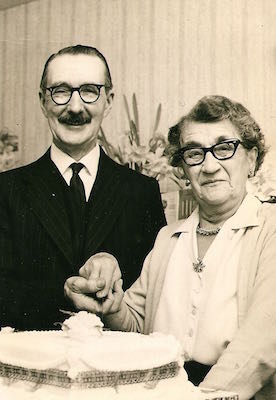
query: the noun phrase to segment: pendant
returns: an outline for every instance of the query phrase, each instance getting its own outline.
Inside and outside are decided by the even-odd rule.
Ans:
[[[193,263],[193,268],[195,272],[200,273],[202,272],[205,267],[205,266],[203,262],[199,257],[197,260],[197,262]]]

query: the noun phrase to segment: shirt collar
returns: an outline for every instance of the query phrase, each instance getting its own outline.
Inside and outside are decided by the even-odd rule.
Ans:
[[[261,206],[261,201],[251,194],[247,194],[244,199],[240,206],[236,212],[228,221],[228,225],[230,229],[240,229],[254,226],[258,226],[260,222],[258,214],[259,214],[259,210]]]
[[[178,221],[176,224],[176,225],[172,231],[172,235],[186,232],[186,233],[191,231],[195,225],[195,224],[198,225],[199,220],[198,209],[198,205],[195,209],[187,219]]]
[[[65,153],[61,150],[53,143],[52,143],[50,151],[50,157],[57,167],[63,176],[72,163],[76,162],[72,157]],[[97,143],[96,146],[87,154],[78,161],[84,165],[90,175],[94,175],[94,171],[97,171],[99,162],[100,154],[100,149]]]
[[[250,227],[259,225],[259,220],[258,213],[261,203],[256,197],[250,194],[247,194],[240,206],[234,215],[226,221],[228,225],[229,229],[238,229]],[[189,232],[198,224],[199,220],[198,205],[190,216],[186,219],[182,221],[178,221],[175,226],[172,230],[172,235],[187,232]]]

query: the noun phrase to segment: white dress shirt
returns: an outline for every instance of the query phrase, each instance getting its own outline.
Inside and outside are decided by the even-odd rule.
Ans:
[[[198,253],[196,234],[196,229],[199,219],[197,208],[188,219],[183,222],[179,238],[170,259],[154,325],[154,330],[173,335],[181,342],[185,360],[192,359],[201,363],[211,365],[215,364],[225,347],[229,344],[238,328],[237,289],[239,256],[243,243],[245,229],[256,221],[257,210],[261,203],[251,195],[247,195],[235,215],[227,220],[208,249],[203,259],[205,267],[201,273],[193,271],[193,263],[197,261]]]
[[[78,161],[78,162],[83,164],[84,166],[79,173],[79,176],[84,184],[86,200],[87,202],[88,200],[97,175],[100,153],[100,149],[98,143],[91,151]],[[71,164],[77,162],[72,157],[67,154],[63,152],[53,143],[52,143],[50,151],[50,157],[57,167],[69,187],[70,181],[73,173],[70,167]]]

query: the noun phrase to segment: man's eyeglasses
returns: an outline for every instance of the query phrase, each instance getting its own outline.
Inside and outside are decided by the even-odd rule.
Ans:
[[[183,147],[175,154],[179,155],[188,166],[192,166],[199,165],[204,162],[207,152],[211,152],[214,157],[219,160],[224,160],[229,159],[234,156],[235,153],[239,144],[244,145],[239,139],[229,139],[214,145],[210,147]]]
[[[89,104],[93,103],[97,101],[100,95],[100,89],[106,85],[100,84],[84,84],[79,87],[71,87],[66,85],[62,85],[46,88],[50,92],[53,102],[58,105],[63,105],[68,104],[70,100],[74,91],[78,92],[80,97],[83,102]]]

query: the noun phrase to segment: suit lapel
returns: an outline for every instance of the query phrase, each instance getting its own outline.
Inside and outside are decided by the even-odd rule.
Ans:
[[[71,244],[72,243],[70,227],[65,202],[63,185],[66,185],[63,179],[55,165],[50,158],[49,151],[37,161],[29,166],[25,171],[26,191],[26,196],[30,205],[44,227],[67,259],[71,265],[73,261],[73,252]]]
[[[63,253],[70,264],[72,264],[74,259],[73,257],[72,240],[69,222],[65,203],[63,186],[67,187],[55,164],[50,160],[49,150],[44,156],[34,163],[29,166],[25,171],[26,195],[28,202],[46,230]],[[87,226],[84,254],[86,257],[96,252],[115,225],[117,219],[125,206],[127,199],[124,193],[128,193],[128,182],[123,177],[120,171],[121,167],[114,162],[101,150],[98,172],[88,203]]]
[[[127,193],[127,188],[128,184],[120,172],[121,168],[104,153],[102,149],[101,150],[98,173],[89,199],[85,251],[86,256],[96,252],[99,247],[114,227],[116,220],[122,211],[127,200],[124,193]]]

